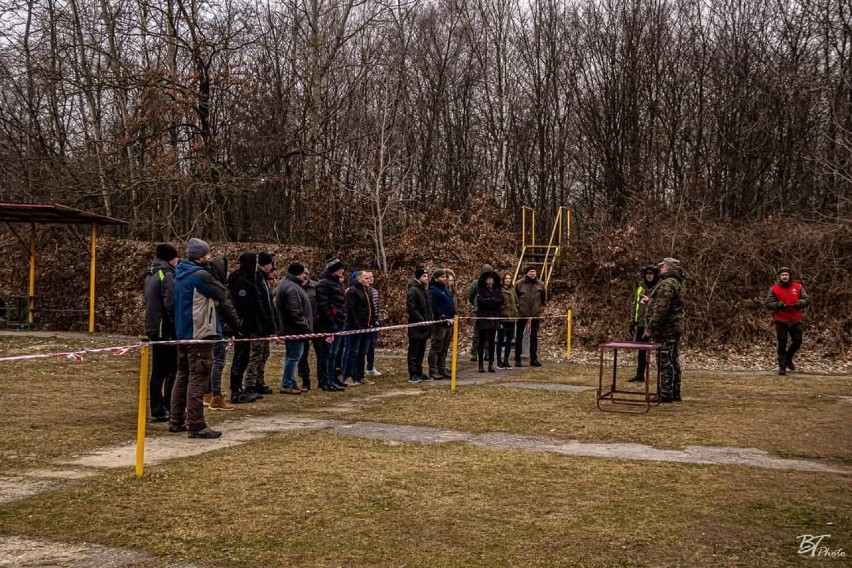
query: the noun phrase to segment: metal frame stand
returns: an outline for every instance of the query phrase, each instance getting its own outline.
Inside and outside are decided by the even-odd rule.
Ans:
[[[599,377],[596,400],[598,409],[605,412],[613,412],[638,414],[649,412],[651,406],[660,406],[660,369],[656,355],[662,345],[657,343],[650,343],[623,341],[611,341],[599,345],[600,360]],[[648,363],[645,369],[644,391],[620,390],[617,385],[618,355],[618,350],[646,351],[648,355]],[[607,385],[608,390],[604,391],[604,354],[606,350],[613,350],[612,376],[610,384]],[[656,370],[656,377],[655,381],[650,375],[650,368],[652,364]]]

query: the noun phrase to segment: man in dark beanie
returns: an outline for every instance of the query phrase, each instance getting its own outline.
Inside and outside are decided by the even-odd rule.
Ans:
[[[529,344],[530,366],[541,367],[538,357],[538,334],[540,323],[538,317],[542,314],[546,300],[546,294],[544,283],[539,279],[536,266],[530,265],[525,268],[524,276],[515,285],[515,289],[518,306],[518,318],[515,334],[515,367],[522,367],[521,358],[524,332],[528,330],[530,340]]]
[[[211,258],[211,247],[201,239],[191,238],[187,246],[187,259],[180,261],[176,267],[174,288],[176,336],[178,340],[205,340],[221,338],[223,331],[217,308],[218,303],[230,302],[227,288],[213,277],[206,267]],[[179,345],[177,349],[178,368],[171,399],[170,432],[188,431],[188,438],[218,438],[222,433],[208,428],[204,418],[203,396],[209,382],[212,360],[212,343]],[[235,328],[239,328],[240,323],[236,322]]]
[[[316,299],[318,314],[316,319],[318,327],[317,331],[325,333],[333,333],[342,331],[345,321],[345,299],[343,286],[341,282],[345,269],[345,264],[336,257],[330,257],[327,262],[325,269],[320,275],[320,279],[316,287]],[[317,364],[323,369],[317,374],[322,382],[319,387],[324,391],[344,391],[345,387],[338,377],[336,367],[336,359],[343,343],[343,336],[330,336],[327,340],[323,340],[321,354],[317,354],[322,362]]]
[[[274,293],[272,285],[273,276],[276,266],[273,256],[265,252],[260,252],[257,256],[257,268],[255,276],[255,284],[259,301],[259,315],[261,327],[258,332],[257,337],[268,337],[274,335],[277,330],[276,320],[277,316],[273,303],[273,297]],[[272,389],[265,383],[265,367],[269,357],[270,349],[269,342],[265,341],[251,342],[248,363],[245,373],[244,384],[246,393],[259,395],[272,394]]]
[[[659,353],[659,364],[661,379],[661,402],[668,403],[681,401],[681,368],[679,362],[679,340],[682,334],[683,300],[683,276],[679,259],[668,257],[658,264],[660,281],[655,287],[650,297],[645,316],[645,331],[642,337],[662,344]]]
[[[773,311],[773,323],[776,329],[777,343],[777,359],[779,371],[778,375],[786,375],[786,370],[796,370],[792,359],[802,344],[803,332],[803,326],[801,322],[803,315],[803,310],[809,305],[809,297],[800,283],[793,281],[791,268],[781,267],[778,271],[778,278],[775,284],[770,288],[765,300],[766,307]],[[788,337],[791,341],[788,346]]]
[[[447,359],[452,340],[453,327],[451,323],[437,323],[431,328],[430,351],[428,359],[429,378],[436,380],[450,378],[451,374],[447,366]],[[447,286],[448,275],[446,271],[439,268],[434,271],[428,286],[428,291],[432,315],[432,319],[439,320],[452,320],[456,314],[454,298]]]
[[[408,284],[407,301],[408,323],[418,323],[432,320],[432,309],[428,294],[429,273],[423,268],[416,268]],[[422,367],[427,343],[430,337],[431,326],[408,327],[408,338],[407,363],[410,383],[421,383],[425,378]]]
[[[144,287],[145,293],[145,328],[148,339],[152,341],[167,341],[175,339],[174,272],[174,268],[180,260],[176,248],[169,244],[163,243],[156,246],[155,257],[147,271]],[[177,351],[174,345],[156,345],[152,346],[152,360],[149,387],[149,399],[152,422],[164,422],[168,420],[171,394],[177,366]]]
[[[304,265],[294,260],[288,267],[286,277],[280,281],[276,291],[276,304],[281,324],[281,332],[286,336],[308,334],[313,332],[313,316],[310,300],[303,287],[307,278]],[[285,341],[284,367],[282,376],[280,393],[285,394],[298,395],[304,392],[297,384],[295,378],[298,365],[304,351],[305,341],[301,339]]]

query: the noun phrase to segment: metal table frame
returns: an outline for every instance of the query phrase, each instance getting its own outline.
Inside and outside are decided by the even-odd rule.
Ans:
[[[651,406],[660,406],[660,369],[656,355],[662,345],[658,343],[650,343],[626,341],[610,341],[599,345],[600,358],[599,377],[596,400],[598,409],[605,412],[615,412],[636,414],[649,412]],[[648,355],[648,363],[645,369],[644,391],[626,390],[619,389],[617,385],[618,355],[618,350],[646,351]],[[606,350],[613,350],[613,358],[611,383],[607,385],[608,390],[604,391],[604,354]],[[655,381],[650,375],[650,370],[652,363],[656,371]],[[652,383],[656,388],[652,390]],[[627,408],[618,408],[622,406]]]

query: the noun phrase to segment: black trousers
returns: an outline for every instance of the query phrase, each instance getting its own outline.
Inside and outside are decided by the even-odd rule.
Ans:
[[[638,350],[638,362],[635,376],[644,378],[646,372],[648,352],[643,350]],[[645,326],[637,326],[634,338],[634,342],[650,343],[650,338],[643,337],[645,330]]]
[[[232,362],[230,370],[230,390],[232,396],[243,390],[243,376],[248,366],[252,342],[239,341],[234,343],[234,350]]]
[[[152,350],[152,361],[149,388],[149,403],[152,417],[163,417],[168,415],[171,402],[171,394],[177,369],[177,345],[153,345]]]
[[[412,338],[410,335],[408,340],[407,363],[409,377],[420,377],[423,373],[423,363],[427,344],[429,340],[429,336],[422,338]]]
[[[310,378],[309,347],[313,345],[317,361],[317,384],[321,386],[325,383],[323,375],[324,373],[323,367],[320,363],[323,351],[323,343],[326,341],[322,338],[314,338],[309,340],[305,340],[305,346],[302,357],[298,364],[298,374],[302,382],[302,386],[306,388],[310,387]]]
[[[496,342],[495,342],[497,330],[495,329],[480,329],[478,336],[477,354],[478,360],[481,364],[486,359],[490,364],[494,363],[494,359]]]
[[[801,346],[803,335],[803,325],[799,323],[776,322],[774,324],[776,329],[777,341],[777,353],[779,365],[788,360],[792,360],[794,356]],[[791,340],[788,346],[788,339]]]
[[[541,319],[532,319],[531,323],[530,340],[529,347],[530,361],[538,361],[538,333]],[[520,362],[521,358],[524,331],[527,322],[527,318],[519,318],[517,321],[515,343],[515,360]]]

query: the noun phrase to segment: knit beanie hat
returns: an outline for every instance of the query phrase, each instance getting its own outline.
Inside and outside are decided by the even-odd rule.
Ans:
[[[436,279],[446,275],[447,274],[445,270],[440,268],[433,271],[432,276],[433,279]]]
[[[259,252],[258,255],[258,266],[265,266],[274,263],[273,256],[265,252]]]
[[[342,261],[335,257],[333,257],[327,262],[326,269],[329,273],[333,273],[345,268],[345,264]]]
[[[529,264],[531,265],[527,265],[524,271],[525,276],[528,273],[533,270],[537,271],[538,269],[539,268],[535,265]]]
[[[778,269],[777,274],[779,275],[783,273],[786,273],[792,275],[792,271],[789,267],[783,266]]]
[[[287,272],[290,275],[295,276],[299,276],[305,272],[305,268],[303,264],[297,261],[293,261],[288,265]]]
[[[419,280],[427,271],[423,268],[419,267],[414,270],[414,277]]]
[[[157,245],[155,254],[156,258],[160,259],[166,262],[169,262],[178,257],[178,253],[175,247],[171,245],[166,243],[162,243]]]
[[[192,238],[188,241],[187,248],[187,258],[190,260],[196,260],[201,258],[210,252],[211,248],[209,244],[202,240],[197,238]]]

